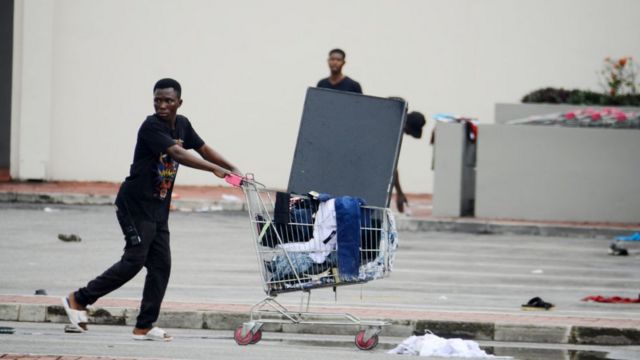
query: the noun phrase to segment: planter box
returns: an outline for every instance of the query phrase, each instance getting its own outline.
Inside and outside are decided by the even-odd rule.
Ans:
[[[631,223],[640,223],[640,141],[640,131],[596,128],[574,128],[550,126],[505,125],[481,124],[479,128],[475,211],[476,216],[484,218],[505,218],[527,220]]]
[[[534,104],[524,103],[520,104],[514,103],[497,103],[495,106],[495,124],[504,124],[509,121],[527,118],[533,116],[564,112],[580,109],[585,109],[589,108],[593,109],[616,108],[628,112],[640,112],[640,107],[612,106],[598,106],[582,105],[560,104]]]

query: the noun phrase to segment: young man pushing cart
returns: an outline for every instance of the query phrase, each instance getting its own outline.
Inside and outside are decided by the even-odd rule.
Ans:
[[[153,89],[154,114],[147,117],[139,129],[130,174],[121,185],[116,200],[116,215],[124,236],[126,244],[121,259],[85,286],[63,298],[62,302],[71,323],[83,331],[87,331],[87,319],[86,306],[94,303],[100,298],[122,286],[134,277],[143,267],[147,268],[140,310],[133,333],[133,338],[137,340],[153,340],[168,341],[172,339],[165,331],[153,325],[157,320],[170,275],[171,262],[168,220],[171,196],[179,164],[212,173],[222,178],[231,173],[238,173],[237,168],[206,144],[198,135],[187,118],[176,113],[182,104],[180,84],[175,80],[166,78],[158,81]],[[201,157],[194,156],[189,150],[194,149]]]

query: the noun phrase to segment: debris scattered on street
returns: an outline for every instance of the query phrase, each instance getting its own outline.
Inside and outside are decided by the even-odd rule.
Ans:
[[[637,232],[633,234],[628,236],[620,236],[616,237],[616,240],[623,241],[640,241],[640,232]]]
[[[589,301],[603,303],[626,303],[624,304],[632,303],[636,303],[640,304],[640,293],[638,298],[632,298],[616,296],[611,296],[609,297],[597,295],[595,296],[588,296],[582,299],[582,301]]]
[[[49,213],[54,212],[58,212],[61,210],[54,208],[48,207],[44,207],[43,211]]]
[[[616,240],[609,245],[608,252],[610,255],[617,256],[627,256],[629,255],[628,250],[620,246],[617,242]]]
[[[640,231],[630,235],[624,236],[618,236],[613,240],[608,249],[608,254],[615,256],[629,256],[629,247],[634,248],[640,245]]]
[[[399,345],[393,349],[389,350],[388,354],[448,357],[463,357],[486,358],[493,358],[494,356],[487,353],[479,347],[477,342],[470,340],[463,340],[459,338],[447,339],[437,336],[430,332],[420,336],[414,335],[406,339]]]
[[[542,274],[545,272],[541,269],[534,269],[536,270],[532,270],[531,273],[534,274]]]
[[[82,241],[81,237],[79,235],[73,234],[58,234],[58,239],[65,242],[78,242]]]
[[[0,326],[0,334],[13,334],[15,333],[15,329],[11,327],[8,327]]]
[[[529,303],[523,304],[521,306],[522,310],[548,310],[552,309],[555,305],[551,303],[545,301],[539,297],[534,297],[527,302]]]
[[[35,295],[44,295],[44,296],[48,295],[46,290],[44,289],[39,289],[35,290]]]

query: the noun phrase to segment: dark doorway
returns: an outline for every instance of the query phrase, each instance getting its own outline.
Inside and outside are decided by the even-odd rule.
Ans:
[[[4,0],[0,2],[0,181],[9,181],[11,137],[11,113],[12,91],[12,66],[13,44],[13,29],[14,7],[14,0]]]

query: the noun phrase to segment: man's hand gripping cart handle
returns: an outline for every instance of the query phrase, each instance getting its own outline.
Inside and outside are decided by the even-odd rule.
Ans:
[[[241,187],[245,178],[242,176],[234,173],[225,168],[219,166],[214,164],[218,169],[220,171],[226,174],[224,178],[225,181],[229,184],[235,187]]]

